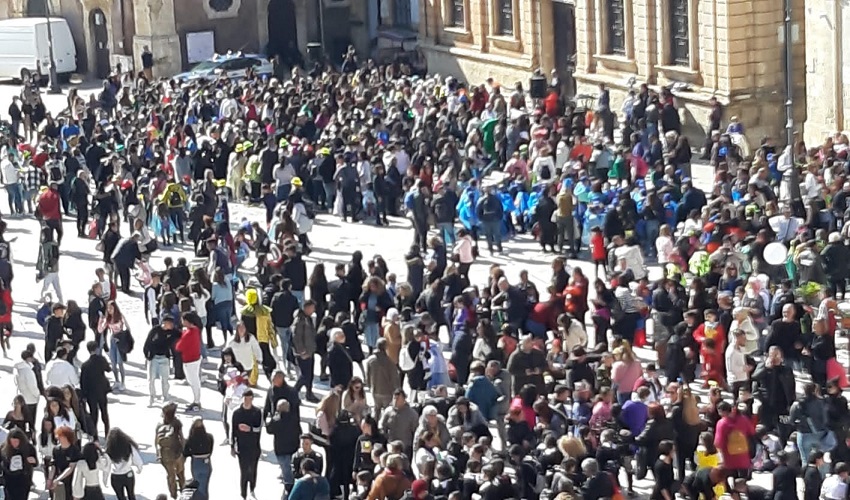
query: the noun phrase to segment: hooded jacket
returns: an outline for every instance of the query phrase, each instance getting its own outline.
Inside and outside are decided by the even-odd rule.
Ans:
[[[22,360],[14,366],[15,383],[17,387],[18,393],[22,395],[27,405],[38,404],[40,394],[35,373],[31,364]]]

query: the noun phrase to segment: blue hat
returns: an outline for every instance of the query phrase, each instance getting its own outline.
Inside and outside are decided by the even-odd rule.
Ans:
[[[663,197],[663,202],[667,202],[672,200],[672,196],[669,194],[664,194]]]

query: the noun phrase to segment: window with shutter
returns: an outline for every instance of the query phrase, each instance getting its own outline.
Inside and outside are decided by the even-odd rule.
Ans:
[[[624,0],[607,0],[607,23],[608,27],[607,52],[610,54],[623,56],[626,55],[625,38],[625,23]]]
[[[690,62],[689,31],[689,0],[669,0],[670,9],[670,63],[677,65],[683,65],[688,66]]]

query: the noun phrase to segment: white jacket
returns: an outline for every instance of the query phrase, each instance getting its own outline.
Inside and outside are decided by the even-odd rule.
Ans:
[[[60,359],[55,359],[47,363],[45,382],[47,386],[62,387],[66,385],[70,385],[75,388],[79,387],[79,378],[75,367],[67,361]]]
[[[258,365],[262,364],[263,358],[263,354],[258,342],[254,336],[249,336],[249,341],[235,342],[235,337],[228,342],[227,346],[233,350],[235,360],[239,362],[246,370],[250,371],[255,360]]]
[[[748,379],[748,374],[746,370],[746,356],[745,349],[736,345],[734,342],[727,347],[725,354],[725,358],[727,373],[727,379],[728,383],[743,382]]]
[[[16,364],[14,368],[15,382],[18,392],[24,399],[26,404],[30,405],[38,403],[40,395],[38,388],[37,381],[32,365],[23,360]]]

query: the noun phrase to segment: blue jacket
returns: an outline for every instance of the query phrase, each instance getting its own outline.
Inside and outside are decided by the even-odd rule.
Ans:
[[[289,500],[321,500],[330,498],[330,486],[328,480],[322,476],[318,475],[314,477],[309,475],[296,480],[292,489],[288,496]]]
[[[479,410],[484,417],[489,420],[495,418],[494,409],[500,394],[491,381],[485,375],[480,375],[472,378],[465,395],[470,401],[478,406]]]

